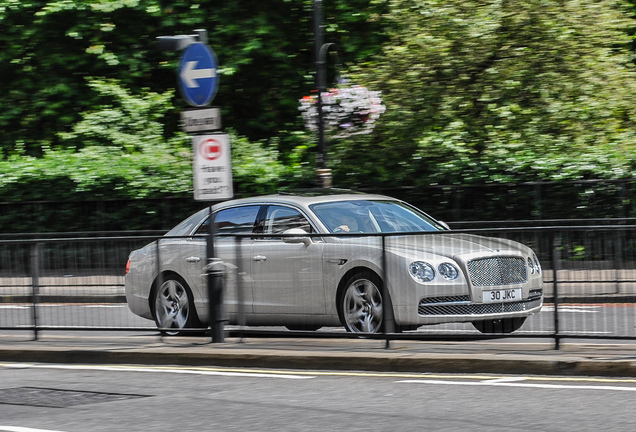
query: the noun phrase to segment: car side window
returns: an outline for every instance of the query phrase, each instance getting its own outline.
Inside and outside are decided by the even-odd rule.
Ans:
[[[229,234],[252,233],[259,210],[261,206],[244,206],[219,210],[214,216],[214,226],[216,234]],[[199,228],[196,233],[198,235],[203,235],[208,233],[209,227],[209,221],[206,220]]]
[[[308,233],[314,232],[310,223],[298,210],[281,206],[269,206],[263,225],[263,232],[266,234],[280,234],[292,228],[299,228]]]

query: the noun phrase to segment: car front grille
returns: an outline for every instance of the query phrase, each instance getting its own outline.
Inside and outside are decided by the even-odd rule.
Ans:
[[[468,269],[471,282],[475,286],[499,286],[523,283],[527,281],[527,272],[525,260],[519,257],[491,257],[485,258],[475,259],[468,262]]]
[[[468,295],[459,295],[457,296],[433,297],[423,298],[420,300],[420,304],[436,304],[445,303],[466,302],[470,302],[470,299]]]
[[[486,304],[472,303],[469,302],[468,296],[425,298],[421,299],[418,308],[418,314],[423,316],[438,315],[483,315],[526,311],[540,306],[542,302],[541,297],[537,298],[518,302]],[[460,298],[462,300],[450,300],[450,299]]]

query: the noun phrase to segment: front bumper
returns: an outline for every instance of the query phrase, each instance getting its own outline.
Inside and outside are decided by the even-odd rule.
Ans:
[[[447,297],[425,298],[421,299],[418,306],[418,316],[425,321],[443,322],[452,321],[469,321],[485,319],[495,319],[509,317],[526,316],[540,311],[544,300],[540,294],[539,295],[515,302],[495,303],[475,303],[470,300],[469,296],[459,296]]]

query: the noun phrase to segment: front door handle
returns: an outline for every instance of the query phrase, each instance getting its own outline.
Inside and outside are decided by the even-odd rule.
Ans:
[[[194,263],[202,261],[200,257],[192,256],[187,258],[186,257],[186,262],[190,263]]]
[[[262,255],[257,255],[253,257],[252,260],[256,262],[263,262],[267,260],[267,257]]]

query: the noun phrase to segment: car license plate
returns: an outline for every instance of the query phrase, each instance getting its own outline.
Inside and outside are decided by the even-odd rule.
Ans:
[[[491,290],[483,291],[483,303],[494,303],[511,302],[518,301],[522,300],[522,289],[518,288],[519,289],[513,289]]]

